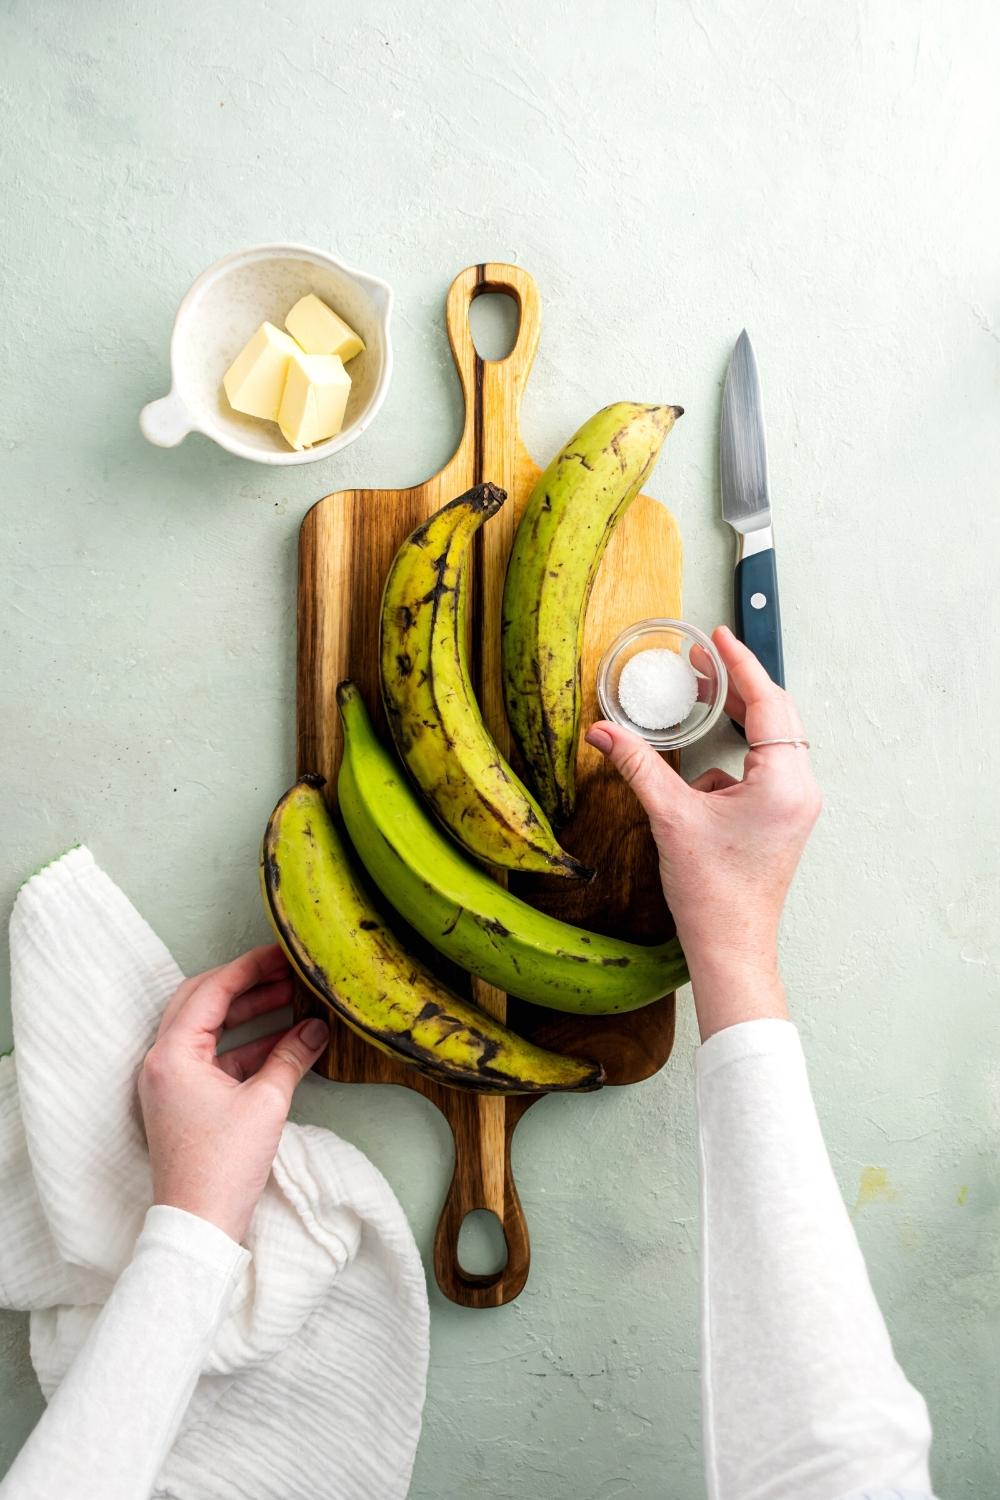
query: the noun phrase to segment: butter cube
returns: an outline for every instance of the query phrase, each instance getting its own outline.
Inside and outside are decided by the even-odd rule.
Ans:
[[[232,363],[224,376],[223,383],[228,400],[234,410],[259,418],[277,420],[284,390],[290,357],[300,352],[293,338],[271,323],[264,322]]]
[[[314,294],[307,294],[292,307],[285,320],[285,326],[308,355],[337,355],[345,363],[363,351],[365,346],[359,335],[324,302]]]
[[[278,418],[280,429],[291,446],[299,450],[335,435],[341,430],[352,382],[339,355],[311,355],[297,352],[288,362],[288,372]]]

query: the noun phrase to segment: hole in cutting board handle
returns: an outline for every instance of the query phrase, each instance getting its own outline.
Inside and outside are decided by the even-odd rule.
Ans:
[[[485,1276],[498,1275],[505,1269],[508,1259],[508,1249],[503,1227],[499,1218],[492,1210],[474,1209],[467,1213],[460,1226],[457,1248],[457,1259],[461,1271],[470,1276]]]
[[[515,348],[520,328],[520,309],[515,298],[508,292],[484,292],[472,298],[468,314],[472,340],[478,355],[485,361],[498,362],[507,358]]]

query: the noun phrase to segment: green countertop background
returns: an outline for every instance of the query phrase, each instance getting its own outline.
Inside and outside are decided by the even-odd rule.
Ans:
[[[728,616],[732,541],[717,519],[717,429],[721,382],[732,341],[746,323],[763,369],[789,669],[827,802],[787,912],[783,957],[830,1149],[902,1362],[929,1402],[936,1429],[934,1481],[948,1500],[997,1494],[1000,1465],[1000,1020],[997,1007],[997,522],[1000,463],[1000,94],[1000,14],[991,0],[862,0],[850,7],[669,0],[350,5],[322,0],[174,0],[174,4],[2,0],[3,508],[0,734],[3,738],[5,907],[27,872],[82,839],[191,971],[267,936],[256,892],[256,841],[293,768],[294,569],[297,527],[309,503],[333,488],[414,483],[440,467],[460,433],[460,400],[441,317],[452,274],[478,259],[516,259],[539,280],[544,333],[523,416],[528,443],[542,460],[596,406],[623,397],[680,402],[686,409],[650,487],[677,512],[686,540],[686,615],[705,626]],[[685,994],[674,1058],[652,1082],[595,1098],[546,1100],[519,1128],[514,1161],[534,1240],[531,1281],[509,1310],[472,1314],[445,1303],[432,1285],[433,1367],[413,1499],[699,1497],[697,1185],[691,1071],[695,1035]],[[311,242],[390,280],[396,292],[394,385],[373,429],[333,461],[272,473],[193,438],[171,453],[144,444],[137,410],[168,387],[167,350],[174,309],[194,275],[229,249],[274,238]],[[396,1188],[426,1255],[451,1164],[445,1124],[410,1092],[329,1086],[311,1078],[298,1094],[297,1116],[331,1126],[367,1151]],[[7,1465],[41,1409],[21,1315],[2,1315],[0,1465]],[[737,743],[726,728],[688,766],[739,764]]]

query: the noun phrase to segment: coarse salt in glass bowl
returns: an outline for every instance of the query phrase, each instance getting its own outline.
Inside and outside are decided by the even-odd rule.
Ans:
[[[659,751],[679,750],[697,741],[715,725],[723,711],[728,689],[726,669],[713,642],[704,632],[682,621],[661,618],[643,620],[627,628],[608,647],[598,667],[597,695],[603,717],[640,735]],[[660,728],[644,727],[631,719],[620,702],[619,687],[622,671],[628,662],[640,653],[651,649],[667,649],[676,652],[689,664],[697,679],[697,701],[680,723]]]

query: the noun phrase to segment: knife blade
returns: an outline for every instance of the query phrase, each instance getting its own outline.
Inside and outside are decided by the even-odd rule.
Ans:
[[[724,386],[720,435],[720,481],[723,519],[736,531],[738,546],[734,580],[734,630],[779,685],[785,686],[780,614],[768,478],[766,439],[757,361],[745,328],[734,346]]]

